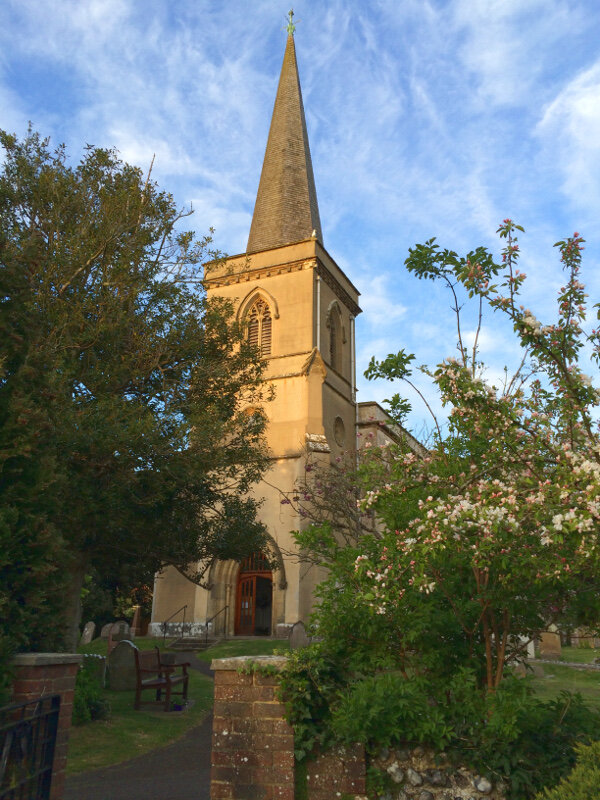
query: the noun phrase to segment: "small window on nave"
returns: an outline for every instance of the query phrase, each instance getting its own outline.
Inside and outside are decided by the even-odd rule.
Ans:
[[[329,346],[329,361],[332,368],[339,372],[342,370],[342,341],[343,337],[342,332],[341,316],[338,308],[333,308],[330,313],[329,318],[329,333],[330,337]]]
[[[254,303],[247,316],[247,336],[249,343],[258,348],[262,356],[267,356],[271,354],[272,321],[271,314],[268,304],[261,298]]]

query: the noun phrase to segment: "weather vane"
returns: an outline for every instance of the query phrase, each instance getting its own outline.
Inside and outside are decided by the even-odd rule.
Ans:
[[[293,19],[294,13],[292,8],[288,13],[288,24],[286,28],[288,34],[293,36],[296,28],[295,24],[293,23]]]

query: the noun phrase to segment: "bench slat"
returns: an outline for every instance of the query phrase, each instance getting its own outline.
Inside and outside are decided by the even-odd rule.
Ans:
[[[136,667],[136,693],[134,708],[138,711],[142,703],[141,694],[144,689],[154,689],[156,693],[156,700],[160,702],[163,689],[165,693],[164,707],[165,711],[169,710],[172,693],[171,689],[173,685],[183,684],[182,691],[176,694],[182,696],[183,701],[187,700],[188,682],[189,678],[187,668],[191,665],[187,663],[172,665],[163,664],[160,659],[160,652],[157,646],[153,651],[141,651],[136,647],[134,651]],[[154,674],[154,678],[143,678],[145,674]],[[176,673],[178,669],[182,671]]]

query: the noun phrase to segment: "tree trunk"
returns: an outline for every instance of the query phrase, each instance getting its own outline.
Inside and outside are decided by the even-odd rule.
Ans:
[[[77,554],[72,560],[69,569],[70,580],[68,584],[64,610],[65,633],[64,638],[64,651],[69,652],[76,652],[79,641],[79,629],[82,611],[81,594],[87,567],[87,561],[82,554]]]

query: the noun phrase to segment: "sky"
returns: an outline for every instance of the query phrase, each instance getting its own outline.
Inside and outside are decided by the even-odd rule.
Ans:
[[[553,300],[563,278],[554,242],[578,231],[586,238],[583,275],[592,303],[600,301],[600,3],[595,0],[299,0],[295,3],[296,47],[325,247],[359,290],[362,313],[357,321],[358,400],[382,400],[400,387],[365,381],[362,375],[372,354],[378,358],[402,348],[416,355],[416,364],[434,365],[455,352],[456,326],[449,295],[440,285],[417,280],[403,267],[409,248],[432,237],[462,254],[482,244],[499,254],[496,230],[503,219],[512,218],[523,226],[521,268],[527,275],[522,301],[545,325],[554,319]],[[56,143],[66,143],[72,161],[78,161],[86,144],[117,148],[124,160],[147,169],[155,154],[153,174],[160,186],[172,192],[180,206],[194,206],[192,226],[200,235],[214,227],[216,248],[232,255],[245,250],[285,45],[288,5],[276,0],[0,0],[0,127],[23,137],[29,124]],[[492,383],[518,359],[512,330],[496,313],[484,317],[480,352]],[[410,425],[418,435],[431,425],[417,400]],[[416,379],[438,412],[440,407],[424,375]],[[474,334],[474,316],[465,305],[464,330],[467,339]]]

